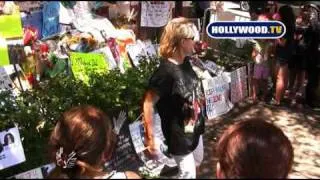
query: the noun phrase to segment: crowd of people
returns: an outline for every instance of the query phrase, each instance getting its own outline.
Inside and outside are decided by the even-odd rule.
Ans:
[[[197,178],[197,168],[203,160],[204,152],[202,136],[205,128],[205,102],[200,80],[192,69],[189,58],[193,51],[195,33],[193,24],[186,18],[173,18],[166,26],[162,35],[160,43],[160,54],[162,58],[159,66],[150,79],[148,87],[143,98],[143,108],[145,131],[145,136],[149,153],[153,158],[157,158],[156,148],[153,139],[154,135],[152,127],[153,121],[153,114],[156,110],[161,118],[162,129],[168,148],[167,153],[176,161],[179,171],[176,178]],[[140,178],[138,174],[130,171],[122,172],[105,172],[102,167],[109,159],[115,147],[115,143],[112,122],[104,112],[93,106],[78,106],[66,111],[58,121],[51,135],[49,143],[52,160],[57,165],[47,178],[119,178],[123,179]],[[229,127],[222,135],[217,147],[218,160],[216,174],[217,178],[286,178],[291,170],[294,155],[291,143],[281,129],[263,119],[255,119],[241,121]]]
[[[320,23],[318,17],[312,15],[308,9],[308,5],[301,9],[299,14],[296,17],[292,8],[288,5],[284,5],[279,8],[279,10],[273,13],[267,13],[262,11],[252,12],[254,20],[277,20],[282,22],[286,27],[286,33],[282,38],[274,40],[255,40],[255,45],[252,54],[254,62],[254,72],[252,72],[253,81],[252,85],[253,89],[252,97],[253,101],[257,101],[259,91],[262,91],[262,95],[259,100],[265,100],[268,87],[267,82],[268,78],[271,76],[273,80],[273,87],[274,93],[273,98],[268,102],[272,105],[278,106],[282,104],[284,96],[291,99],[291,105],[295,105],[298,100],[307,107],[314,108],[319,105],[316,92],[319,85],[319,64],[320,58],[319,54],[320,30]],[[302,97],[303,87],[306,81],[305,96],[304,102]]]
[[[111,121],[105,113],[94,106],[82,106],[74,107],[64,113],[58,121],[51,135],[49,143],[50,147],[50,154],[56,166],[45,178],[52,179],[62,178],[67,179],[93,178],[104,179],[137,179],[142,178],[135,172],[130,171],[120,172],[116,170],[109,172],[105,172],[102,167],[109,159],[115,147],[114,138]],[[216,167],[216,177],[220,179],[227,178],[287,178],[292,167],[294,155],[291,143],[281,129],[263,119],[251,119],[238,122],[224,131],[218,143],[217,150],[218,161]],[[195,151],[190,147],[186,147],[185,151],[180,150],[180,155],[173,155],[176,161],[180,170],[177,178],[196,178],[196,165],[200,165],[203,157],[199,158],[203,152],[202,142],[199,142]],[[170,147],[176,149],[176,147]]]

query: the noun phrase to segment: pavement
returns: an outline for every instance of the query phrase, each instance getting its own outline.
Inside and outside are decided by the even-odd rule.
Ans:
[[[320,113],[309,109],[294,107],[288,105],[277,107],[269,105],[263,102],[257,103],[253,103],[246,99],[243,102],[236,104],[234,108],[228,113],[215,119],[208,121],[206,125],[206,131],[204,137],[205,153],[203,162],[198,173],[198,178],[216,178],[216,168],[217,158],[215,154],[216,143],[224,130],[229,126],[236,122],[254,117],[260,117],[280,127],[289,138],[294,148],[294,162],[292,170],[289,175],[289,178],[320,178]]]

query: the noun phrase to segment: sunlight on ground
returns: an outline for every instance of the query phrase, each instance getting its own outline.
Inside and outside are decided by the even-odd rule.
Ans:
[[[216,122],[220,122],[215,125],[211,126],[209,132],[206,132],[206,137],[210,137],[205,144],[207,144],[204,162],[201,167],[202,168],[200,176],[210,178],[215,177],[215,169],[216,157],[214,154],[214,147],[221,134],[225,129],[236,121],[243,120],[255,117],[258,117],[273,123],[282,129],[292,143],[294,148],[294,153],[295,153],[293,169],[288,178],[320,178],[320,172],[320,116],[312,113],[299,112],[286,108],[278,108],[268,107],[264,105],[253,105],[246,110],[240,111],[243,107],[232,112],[232,115],[214,120]]]

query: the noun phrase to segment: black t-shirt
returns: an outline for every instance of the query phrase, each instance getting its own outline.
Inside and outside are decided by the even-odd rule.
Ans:
[[[291,26],[286,26],[286,32],[284,36],[283,37],[286,41],[286,42],[284,46],[277,45],[276,48],[276,57],[284,59],[287,61],[292,57],[294,49],[294,36],[295,28]]]
[[[174,155],[184,155],[193,151],[198,145],[200,135],[204,133],[205,109],[205,101],[200,79],[196,75],[190,63],[189,58],[186,58],[183,64],[179,65],[174,64],[165,59],[161,60],[159,68],[154,73],[149,82],[149,89],[154,90],[160,98],[156,105],[157,110],[161,118],[162,130],[166,139],[166,143],[168,146],[168,152]],[[193,131],[185,130],[188,123],[195,124],[191,126]],[[188,121],[191,117],[194,121]]]

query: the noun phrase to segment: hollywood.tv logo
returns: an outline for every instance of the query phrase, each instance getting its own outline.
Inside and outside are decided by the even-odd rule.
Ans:
[[[207,26],[207,33],[211,38],[220,39],[234,38],[243,39],[277,39],[283,37],[286,31],[286,27],[285,26],[282,22],[278,21],[248,21],[244,22],[224,21],[218,21],[212,23]]]

